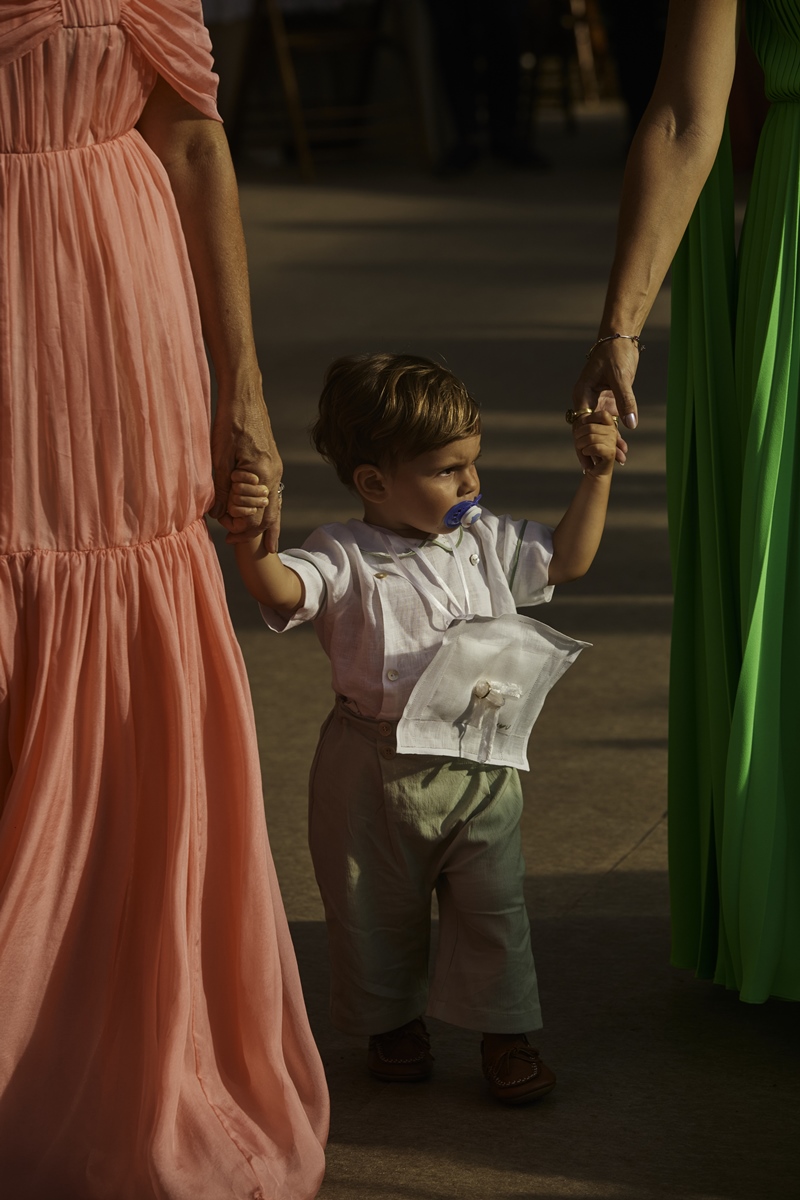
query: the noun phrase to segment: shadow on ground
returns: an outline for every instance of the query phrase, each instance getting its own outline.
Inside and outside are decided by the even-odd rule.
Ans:
[[[496,1105],[485,1091],[479,1074],[478,1035],[430,1021],[437,1061],[432,1082],[409,1086],[382,1084],[367,1077],[363,1042],[335,1033],[327,1019],[327,949],[321,922],[292,924],[311,1019],[335,1099],[327,1180],[321,1196],[351,1200],[408,1200],[444,1196],[492,1200],[496,1197],[724,1197],[728,1200],[787,1200],[797,1194],[798,1155],[800,1036],[794,1007],[776,1000],[758,1007],[743,1005],[734,994],[667,966],[670,934],[664,917],[602,915],[603,880],[595,880],[599,915],[582,914],[531,923],[546,1022],[538,1044],[560,1079],[555,1093],[535,1105],[513,1110]],[[629,880],[632,890],[661,904],[666,881],[660,872]]]

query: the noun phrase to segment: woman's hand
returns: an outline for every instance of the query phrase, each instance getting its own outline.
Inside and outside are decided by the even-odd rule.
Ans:
[[[279,486],[283,469],[259,383],[251,386],[231,401],[221,394],[212,430],[211,445],[214,476],[215,500],[209,514],[218,520],[228,532],[227,541],[231,543],[250,540],[260,533],[264,534],[267,552],[277,552],[280,526]],[[249,492],[254,501],[253,505],[241,505],[241,495],[232,488],[235,482],[266,490]],[[254,502],[265,493],[267,498],[266,503]]]
[[[638,426],[638,408],[633,388],[640,352],[635,343],[628,339],[617,338],[597,345],[589,356],[573,390],[573,408],[577,413],[587,408],[617,416],[630,430]],[[627,444],[618,436],[617,460],[624,463]]]

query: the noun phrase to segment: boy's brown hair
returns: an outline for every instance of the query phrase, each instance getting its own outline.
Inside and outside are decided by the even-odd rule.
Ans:
[[[347,356],[335,360],[327,370],[319,403],[319,416],[311,431],[312,441],[323,458],[333,465],[342,483],[352,488],[354,468],[365,463],[387,468],[460,439],[481,433],[479,407],[462,383],[445,367],[424,357],[382,353]]]

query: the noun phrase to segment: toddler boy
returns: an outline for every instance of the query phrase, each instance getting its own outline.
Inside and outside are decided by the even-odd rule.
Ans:
[[[436,655],[452,622],[503,615],[550,599],[554,585],[583,576],[595,556],[603,529],[617,445],[613,418],[603,413],[581,413],[571,427],[584,474],[566,514],[554,530],[532,521],[495,516],[485,510],[469,527],[444,523],[479,497],[480,414],[466,387],[442,366],[415,356],[380,354],[339,358],[328,370],[312,435],[317,448],[364,504],[364,518],[318,528],[300,549],[268,554],[261,538],[235,545],[238,566],[269,627],[280,632],[310,619],[331,661],[336,704],[322,729],[310,778],[310,849],[325,909],[331,956],[331,1016],[344,1033],[368,1036],[368,1068],[378,1079],[412,1081],[429,1077],[433,1059],[422,1013],[482,1032],[482,1068],[496,1100],[524,1103],[550,1092],[556,1080],[526,1036],[542,1024],[523,888],[524,869],[519,826],[523,801],[517,769],[438,755],[397,753],[395,731],[415,684]],[[243,515],[269,501],[255,474],[235,471],[231,515]],[[437,891],[441,930],[432,987],[428,980],[431,894]]]

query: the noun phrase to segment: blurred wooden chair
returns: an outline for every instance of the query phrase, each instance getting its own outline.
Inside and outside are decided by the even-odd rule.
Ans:
[[[600,19],[596,6],[585,0],[568,0],[567,6],[575,48],[575,53],[583,100],[590,102],[599,100],[601,93],[595,49],[597,38],[597,24]]]
[[[253,138],[263,145],[291,145],[302,177],[309,183],[317,178],[313,154],[321,146],[357,144],[371,137],[405,134],[421,157],[429,161],[430,155],[423,118],[421,91],[405,0],[363,0],[359,5],[343,3],[323,13],[297,11],[298,5],[282,6],[281,0],[259,0],[240,107],[231,141],[239,149],[251,123],[254,87],[264,73],[265,57],[271,55],[276,65],[281,105],[260,100],[262,114]],[[313,75],[307,70],[307,60],[330,64],[338,58],[342,61],[350,96],[309,96],[306,83],[321,84],[323,71],[317,68]],[[403,100],[374,99],[376,65],[381,54],[390,54],[400,67],[397,82],[405,93]]]
[[[574,107],[576,100],[592,103],[617,93],[617,85],[604,25],[597,0],[529,0],[530,24],[530,52],[524,56],[531,75],[528,91],[530,98],[532,121],[534,109],[541,104],[562,109],[568,128],[575,125]]]

